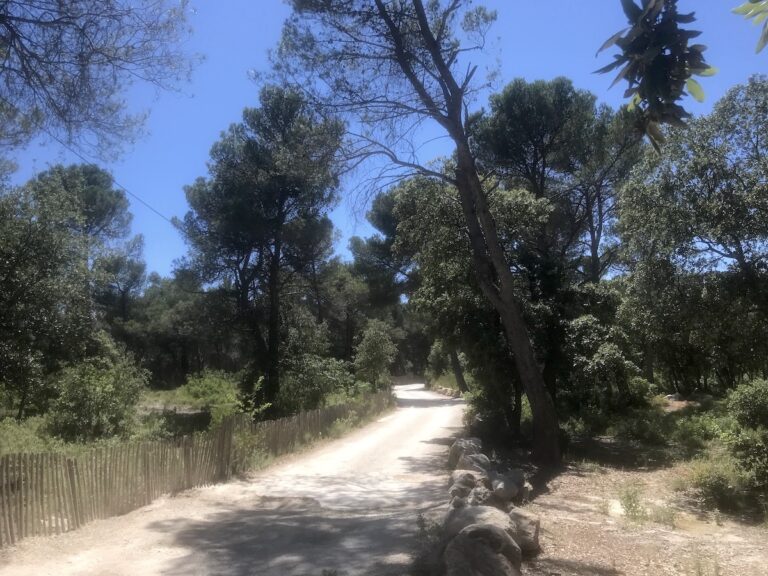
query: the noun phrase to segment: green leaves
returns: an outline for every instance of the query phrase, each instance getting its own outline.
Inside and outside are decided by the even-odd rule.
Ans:
[[[690,95],[699,102],[703,102],[705,99],[705,95],[703,90],[700,84],[693,78],[689,78],[686,82],[686,87]]]
[[[768,0],[751,0],[731,10],[735,13],[742,15],[748,20],[752,20],[753,24],[758,25],[763,23],[763,28],[756,47],[756,53],[761,52],[768,43]]]
[[[657,149],[663,137],[659,129],[660,124],[684,125],[685,120],[691,116],[678,102],[688,93],[700,102],[704,99],[704,92],[698,82],[689,80],[693,75],[710,76],[717,70],[707,64],[703,55],[706,46],[699,44],[689,44],[690,40],[700,35],[699,31],[683,29],[680,25],[695,22],[695,13],[678,14],[676,0],[644,0],[641,7],[630,0],[622,0],[622,7],[629,20],[629,27],[612,36],[603,43],[598,53],[612,46],[618,46],[620,53],[616,54],[613,62],[597,70],[596,74],[620,70],[612,82],[611,87],[624,80],[630,84],[624,95],[632,100],[628,108],[638,116],[637,127],[648,136]]]

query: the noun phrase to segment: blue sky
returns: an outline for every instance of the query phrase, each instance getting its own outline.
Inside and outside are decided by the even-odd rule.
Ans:
[[[139,87],[128,94],[128,103],[136,110],[150,109],[146,130],[149,134],[126,151],[119,161],[103,166],[111,171],[118,182],[168,217],[181,216],[188,210],[182,187],[205,173],[210,147],[228,125],[239,120],[244,107],[257,105],[259,86],[249,78],[248,70],[268,71],[268,51],[277,44],[282,23],[290,11],[281,0],[193,0],[192,33],[187,50],[206,57],[181,94],[163,93],[155,97]],[[488,62],[498,60],[500,67],[499,88],[514,78],[549,79],[562,75],[571,78],[577,87],[591,90],[601,101],[617,106],[622,103],[623,85],[608,90],[612,78],[591,73],[611,59],[610,50],[596,58],[594,53],[607,37],[626,25],[619,0],[550,0],[544,2],[525,0],[488,0],[482,3],[498,12],[498,19],[492,31]],[[760,30],[729,11],[739,0],[679,0],[680,11],[696,11],[698,19],[694,27],[705,32],[698,41],[709,46],[707,61],[721,70],[715,77],[701,79],[708,99],[702,105],[690,99],[685,106],[696,114],[705,113],[731,86],[746,81],[751,74],[768,72],[768,50],[759,56],[753,53]],[[175,261],[187,250],[180,235],[170,224],[132,198],[133,232],[144,234],[147,268],[168,275]],[[52,164],[79,161],[55,144],[37,144],[15,155],[20,168],[14,180],[20,183]],[[357,198],[342,192],[342,200],[331,216],[342,233],[336,248],[344,255],[350,235],[367,235],[372,231],[364,220],[364,210]],[[355,183],[348,181],[344,188],[349,191]]]

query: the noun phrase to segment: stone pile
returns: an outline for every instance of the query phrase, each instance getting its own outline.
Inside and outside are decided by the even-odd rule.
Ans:
[[[447,396],[454,398],[460,398],[463,396],[459,390],[453,389],[438,386],[430,388],[431,391]]]
[[[531,487],[521,470],[495,471],[489,458],[482,453],[481,441],[476,438],[460,438],[450,447],[448,464],[452,471],[449,491],[450,503],[443,527],[447,545],[442,553],[448,576],[520,576],[521,557],[539,553],[539,518],[518,505],[529,498]]]

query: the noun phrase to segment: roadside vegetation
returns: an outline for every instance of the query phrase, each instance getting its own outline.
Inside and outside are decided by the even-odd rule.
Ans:
[[[483,49],[496,14],[470,2],[294,2],[268,81],[240,118],[211,143],[208,166],[184,190],[190,210],[174,222],[188,245],[167,277],[146,270],[142,236],[132,234],[128,197],[105,169],[89,164],[52,166],[21,186],[10,186],[11,162],[2,162],[0,203],[0,452],[66,450],[123,439],[170,437],[217,425],[230,414],[245,413],[259,421],[349,401],[391,387],[392,375],[412,374],[465,393],[469,427],[507,448],[519,448],[550,469],[596,445],[629,447],[635,467],[686,463],[678,488],[696,494],[703,506],[724,512],[762,514],[768,495],[768,142],[768,77],[756,75],[731,88],[706,115],[692,118],[678,102],[687,95],[703,96],[694,75],[713,75],[687,26],[694,16],[678,13],[676,1],[621,2],[630,22],[629,37],[660,41],[661,48],[616,35],[603,47],[622,51],[603,71],[615,70],[628,84],[629,105],[614,109],[564,76],[544,81],[508,77],[494,94],[464,59]],[[370,196],[371,236],[351,238],[348,259],[336,252],[337,230],[330,218],[349,168],[384,159],[379,177],[361,186]],[[182,36],[183,15],[158,9],[145,50],[138,55],[157,85],[178,82],[188,68],[179,52],[161,50],[164,30],[170,42]],[[37,93],[22,90],[3,99],[21,107],[1,110],[15,132],[3,139],[18,147],[47,127],[78,134],[76,118],[18,113]],[[108,73],[65,109],[116,110],[119,86]],[[439,129],[449,148],[438,158],[413,158],[423,124]],[[124,136],[137,126],[124,117],[121,131],[94,134],[100,142]],[[764,2],[750,2],[740,13],[763,22]],[[622,498],[628,515],[643,514],[631,489]],[[102,119],[79,127],[89,133],[106,124]],[[356,422],[354,417],[336,427],[337,434]],[[351,29],[363,40],[346,40]],[[105,103],[87,100],[104,93]]]

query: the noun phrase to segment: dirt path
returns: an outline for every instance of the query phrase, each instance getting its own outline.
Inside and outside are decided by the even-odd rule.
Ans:
[[[417,529],[417,514],[445,505],[445,453],[453,435],[460,430],[463,402],[424,391],[421,385],[397,386],[398,409],[363,429],[256,474],[246,480],[190,491],[171,499],[163,499],[127,515],[93,523],[80,530],[59,537],[29,540],[0,554],[0,576],[89,576],[212,575],[321,576],[324,570],[337,571],[339,576],[370,575],[401,575],[406,572]]]
[[[676,477],[683,473],[683,465],[657,470],[626,470],[589,464],[573,466],[549,483],[549,492],[538,497],[529,507],[542,518],[541,542],[544,553],[524,565],[523,576],[768,576],[768,527],[746,525],[723,516],[699,513],[672,489]],[[629,489],[638,495],[639,505],[648,510],[649,518],[641,521],[633,521],[626,518],[621,500]]]

